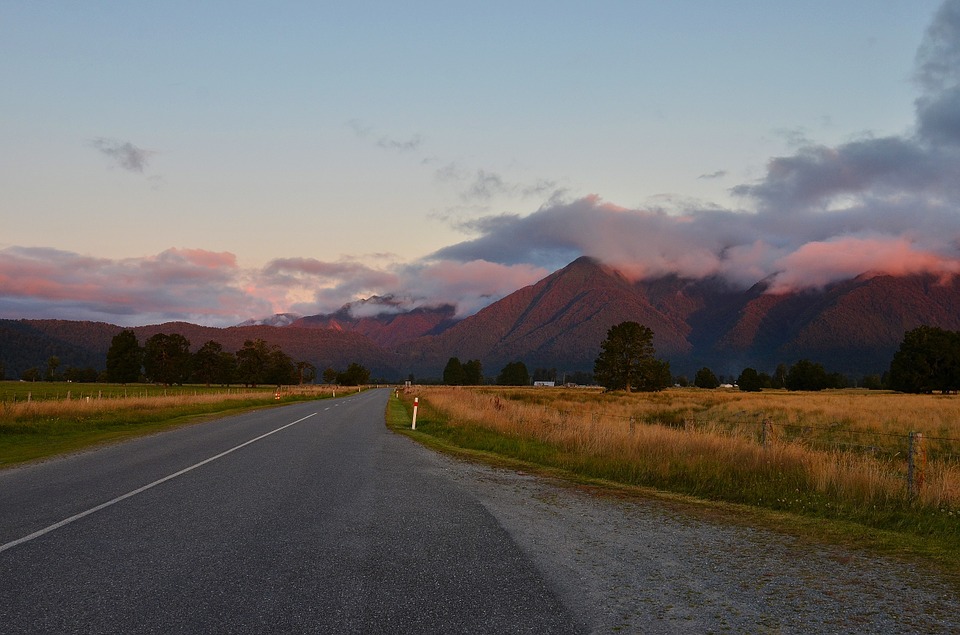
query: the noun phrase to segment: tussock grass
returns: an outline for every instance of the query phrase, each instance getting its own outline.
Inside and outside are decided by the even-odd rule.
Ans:
[[[960,567],[960,456],[956,444],[960,434],[960,399],[859,391],[820,393],[767,392],[750,394],[731,391],[673,390],[651,394],[633,394],[564,389],[438,388],[419,388],[422,418],[418,419],[418,431],[450,444],[624,485],[650,487],[670,492],[895,533],[908,537],[910,550],[943,556]],[[924,485],[918,496],[912,496],[906,485],[905,435],[912,430],[941,438],[928,454]],[[765,444],[761,444],[764,421],[768,422]]]

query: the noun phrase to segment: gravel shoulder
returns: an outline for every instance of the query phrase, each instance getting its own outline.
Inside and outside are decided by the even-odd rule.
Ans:
[[[437,469],[482,502],[536,564],[587,633],[960,633],[960,598],[947,583],[907,564],[839,547],[814,546],[774,531],[702,519],[653,500],[627,501],[589,493],[543,477],[437,455]]]

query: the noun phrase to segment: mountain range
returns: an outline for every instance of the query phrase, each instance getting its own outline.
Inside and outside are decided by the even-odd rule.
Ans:
[[[519,290],[459,321],[451,304],[405,311],[391,298],[374,298],[346,305],[335,313],[300,317],[284,313],[270,321],[219,329],[178,322],[132,328],[141,342],[158,332],[179,333],[190,340],[194,350],[210,339],[220,342],[226,350],[239,350],[244,340],[259,338],[278,346],[296,360],[309,361],[319,368],[344,368],[354,360],[371,369],[375,378],[400,379],[411,373],[420,378],[439,377],[449,357],[480,360],[487,376],[493,378],[506,363],[521,360],[529,367],[590,372],[608,328],[627,319],[651,327],[658,356],[670,361],[673,373],[690,376],[704,365],[719,374],[736,375],[747,366],[770,372],[780,363],[791,364],[803,358],[821,363],[830,371],[856,376],[885,372],[906,331],[924,324],[960,331],[960,277],[941,278],[931,275],[898,276],[866,274],[821,288],[787,293],[771,293],[765,280],[743,290],[719,278],[692,280],[671,276],[637,282],[592,258],[582,257],[534,284]],[[111,340],[123,327],[103,323],[55,320],[0,320],[0,360],[9,378],[32,366],[44,367],[49,356],[60,356],[62,365],[103,367]]]

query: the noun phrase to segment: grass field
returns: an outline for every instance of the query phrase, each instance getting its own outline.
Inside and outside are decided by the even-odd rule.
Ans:
[[[253,389],[194,386],[174,386],[55,383],[0,382],[0,467],[67,453],[100,444],[152,433],[173,426],[191,423],[252,409],[303,400],[332,397],[335,389],[327,386],[285,386],[278,392],[274,386]]]
[[[815,393],[714,391],[686,389],[631,394],[569,389],[437,388],[420,388],[404,396],[405,417],[409,417],[409,399],[421,397],[416,437],[435,446],[513,460],[579,478],[628,487],[651,488],[696,499],[736,505],[785,517],[856,544],[869,544],[888,553],[912,554],[960,571],[960,396],[907,395],[850,390]],[[918,468],[923,481],[913,492],[907,487],[909,432],[923,433],[926,462]]]

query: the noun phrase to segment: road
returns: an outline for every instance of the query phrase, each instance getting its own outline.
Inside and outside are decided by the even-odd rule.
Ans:
[[[445,478],[421,447],[384,429],[383,418],[389,391],[381,389],[338,399],[298,404],[236,416],[24,467],[0,471],[0,630],[5,633],[568,633],[582,630],[531,561],[479,500],[454,479]]]

